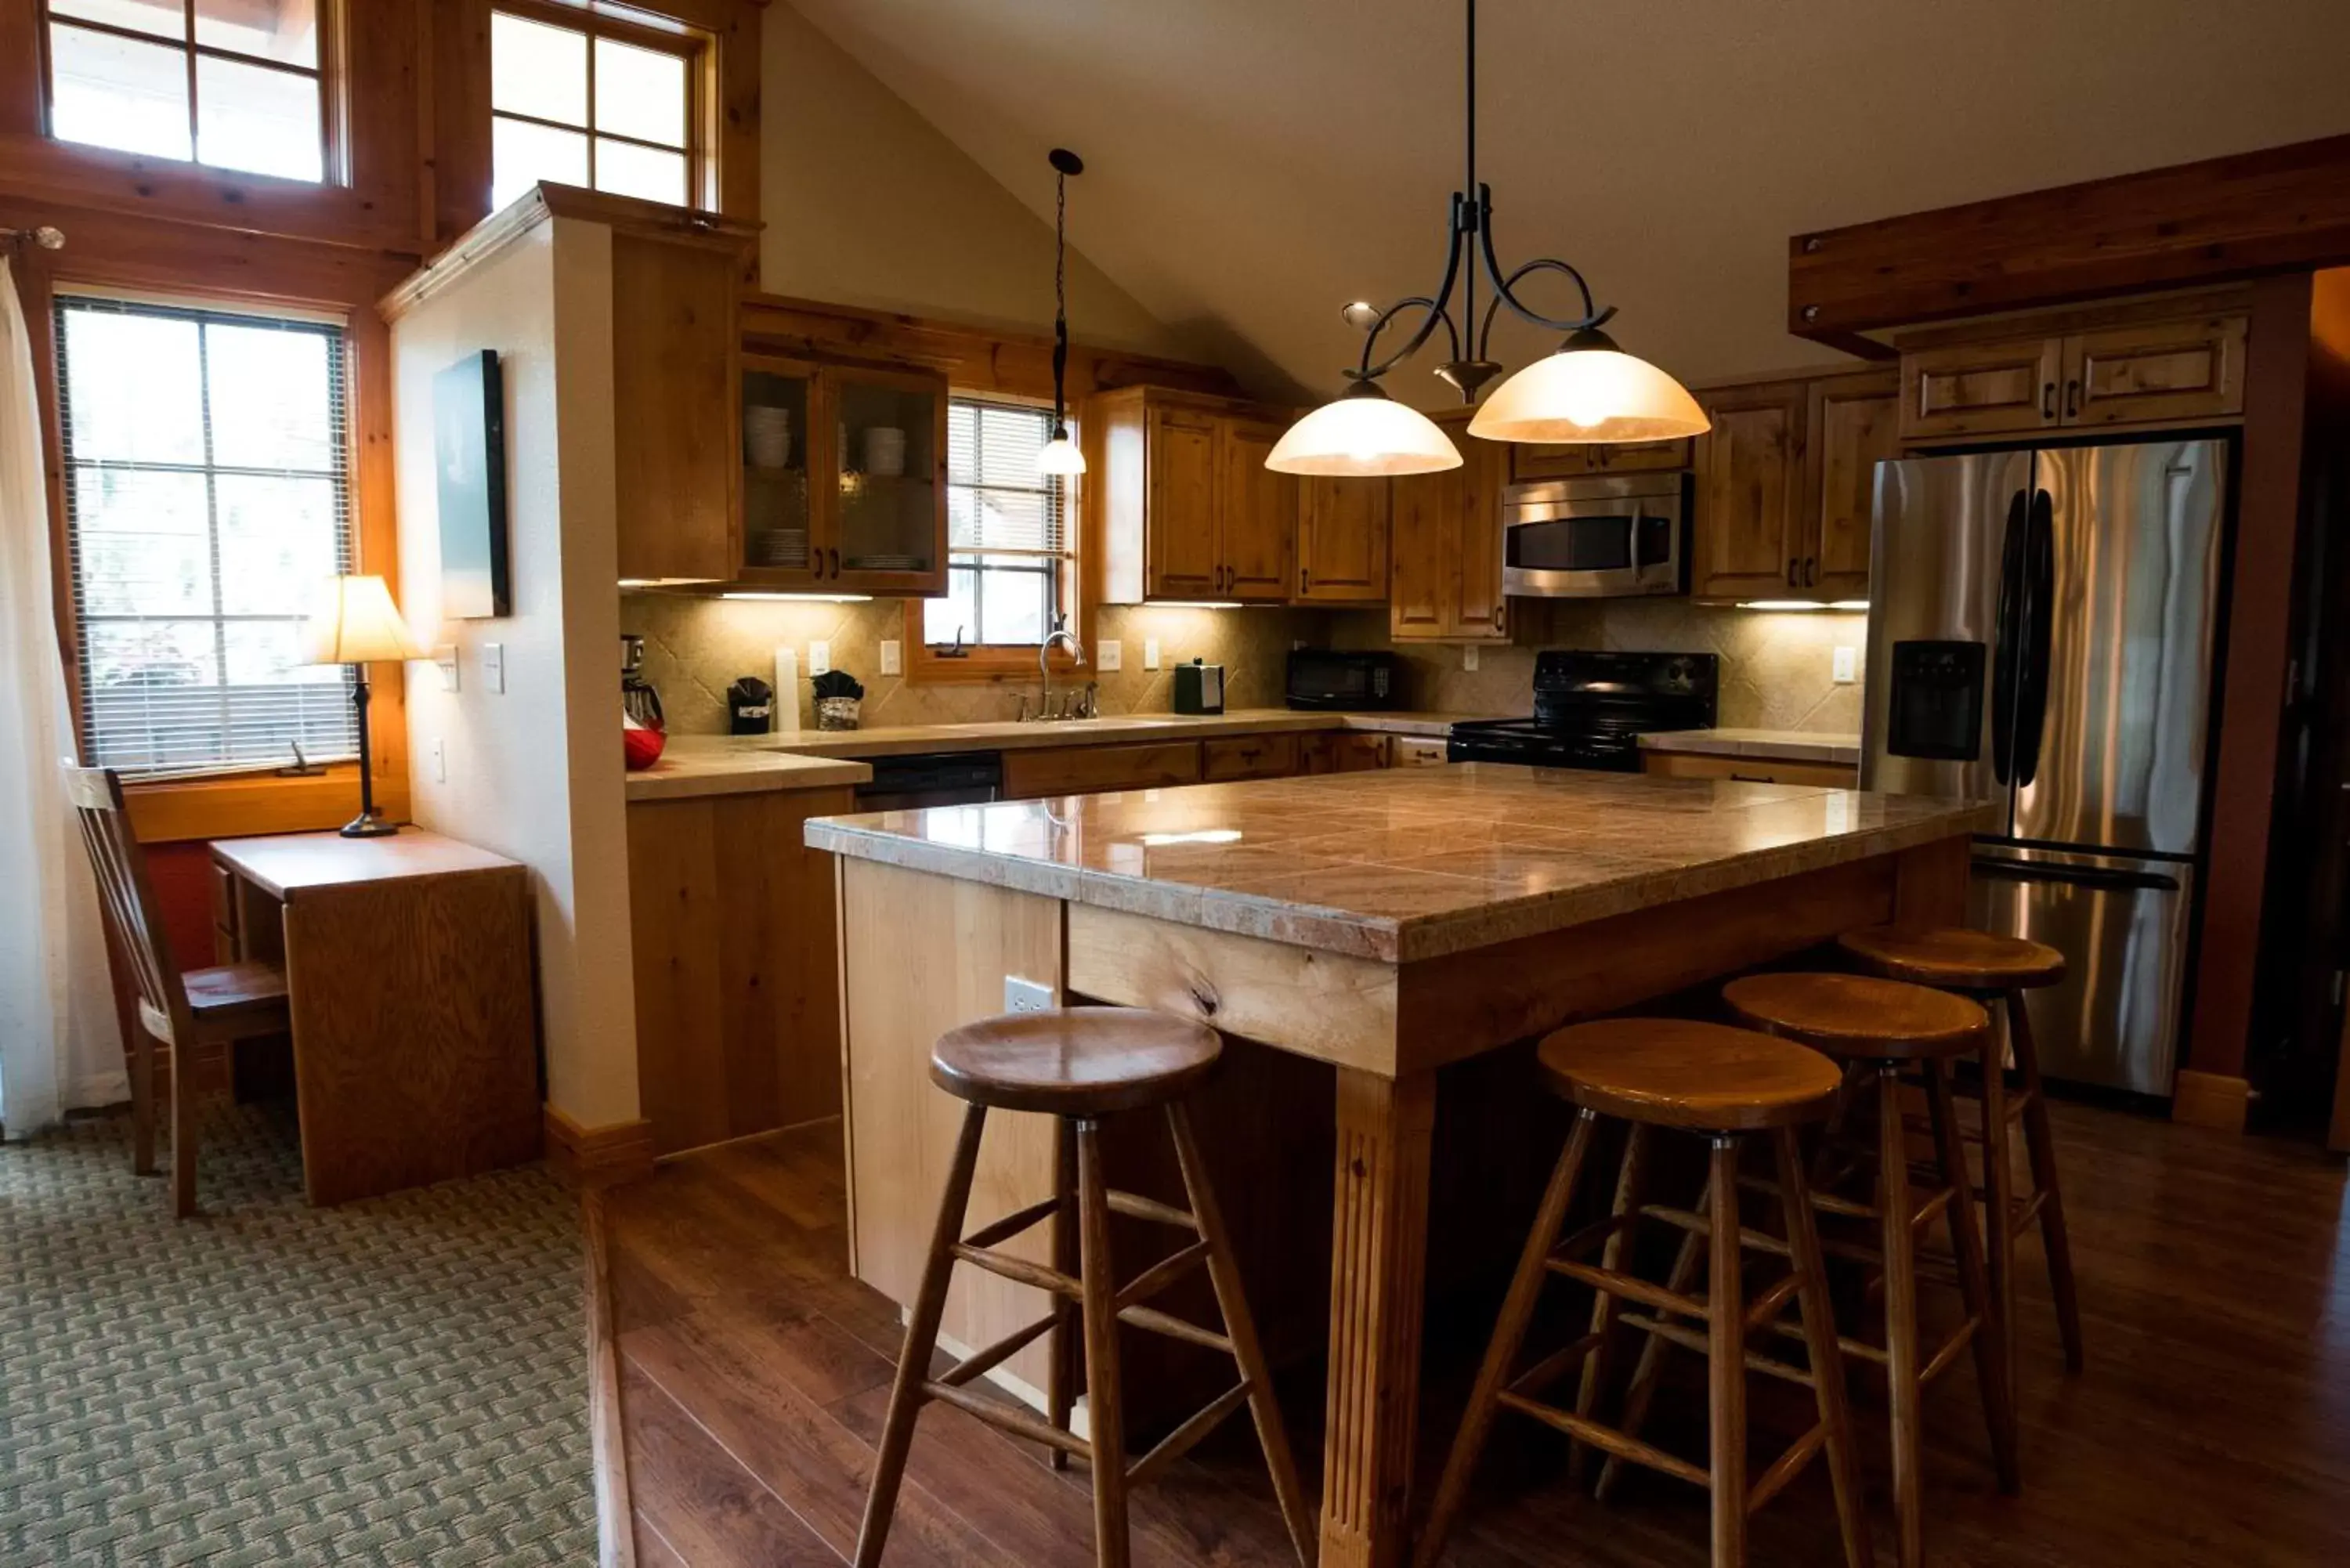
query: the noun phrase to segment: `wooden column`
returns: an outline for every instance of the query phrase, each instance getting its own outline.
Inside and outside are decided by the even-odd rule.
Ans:
[[[1330,1335],[1320,1553],[1321,1568],[1389,1568],[1404,1560],[1409,1481],[1415,1444],[1435,1082],[1433,1072],[1392,1080],[1348,1067],[1336,1075],[1337,1127]]]

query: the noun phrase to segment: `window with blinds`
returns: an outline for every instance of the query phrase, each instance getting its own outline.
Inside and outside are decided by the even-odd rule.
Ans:
[[[1037,646],[1061,613],[1064,573],[1070,557],[1064,480],[1036,472],[1036,454],[1052,437],[1049,410],[954,398],[949,402],[949,595],[923,604],[924,641],[938,646],[962,639],[967,645]]]
[[[55,311],[64,474],[77,631],[84,761],[140,776],[289,763],[296,743],[312,761],[355,754],[357,735],[346,668],[302,663],[302,622],[323,581],[352,567],[344,331],[330,324],[60,295]]]

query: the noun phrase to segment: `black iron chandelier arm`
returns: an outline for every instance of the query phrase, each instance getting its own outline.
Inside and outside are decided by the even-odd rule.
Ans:
[[[1457,192],[1452,196],[1446,265],[1440,286],[1434,295],[1407,296],[1386,307],[1367,329],[1359,368],[1346,374],[1350,380],[1374,381],[1422,348],[1440,323],[1444,327],[1454,360],[1461,357],[1461,333],[1447,308],[1461,274],[1461,257],[1464,227],[1463,197]],[[1379,336],[1400,313],[1416,306],[1426,313],[1411,337],[1396,351],[1374,366],[1371,359]]]

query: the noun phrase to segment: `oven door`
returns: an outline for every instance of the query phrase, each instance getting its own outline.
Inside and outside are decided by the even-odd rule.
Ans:
[[[1643,483],[1623,480],[1524,486],[1512,493],[1503,511],[1503,590],[1510,597],[1595,597],[1683,593],[1683,498],[1677,482],[1664,489],[1649,475]]]

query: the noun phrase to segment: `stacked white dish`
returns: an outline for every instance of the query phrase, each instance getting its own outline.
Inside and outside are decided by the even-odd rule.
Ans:
[[[890,427],[868,427],[863,432],[864,471],[870,475],[884,477],[899,477],[904,472],[906,452],[906,436],[902,430]]]
[[[743,410],[744,460],[751,467],[766,470],[778,470],[789,467],[792,447],[790,410],[778,406],[749,404]]]

